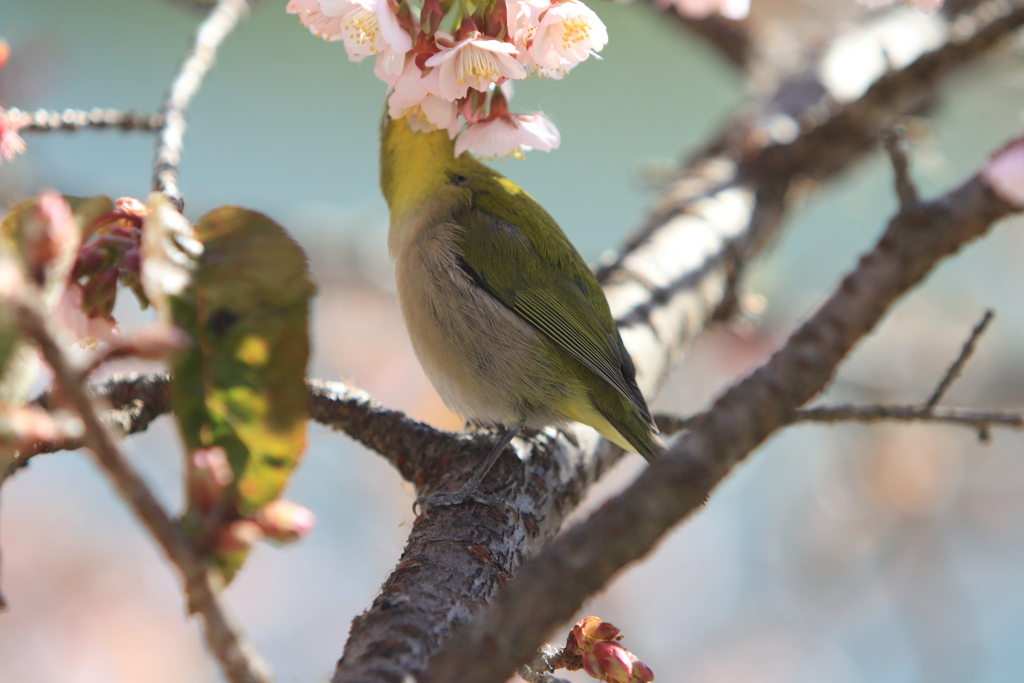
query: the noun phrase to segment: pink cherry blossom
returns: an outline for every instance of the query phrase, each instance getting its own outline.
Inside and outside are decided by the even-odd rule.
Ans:
[[[394,75],[402,70],[404,55],[412,48],[412,39],[399,23],[387,0],[319,0],[320,9],[326,17],[340,17],[340,30],[331,40],[343,39],[349,58],[354,61],[360,61],[368,55],[380,55],[379,60],[384,73]]]
[[[435,94],[438,90],[439,70],[433,68],[427,76],[423,76],[422,72],[413,59],[407,59],[401,73],[395,81],[393,91],[388,99],[389,115],[392,119],[407,118],[412,129],[419,132],[427,132],[438,129],[446,129],[453,138],[461,127],[456,103],[444,100]]]
[[[608,42],[607,28],[596,14],[579,0],[564,0],[554,4],[548,9],[540,14],[538,27],[529,50],[533,62],[539,67],[555,71],[565,71],[573,65],[586,60],[592,51],[600,51]]]
[[[541,14],[552,6],[551,0],[506,0],[506,11],[509,39],[520,52],[520,63],[529,58],[526,51],[532,41],[538,27]]]
[[[463,39],[453,47],[441,49],[439,53],[429,58],[425,64],[429,67],[437,67],[439,74],[439,82],[438,95],[445,100],[453,102],[464,97],[470,87],[486,93],[492,83],[497,83],[507,78],[520,79],[527,77],[526,70],[516,59],[518,52],[512,43],[490,39],[480,38],[477,33]]]
[[[506,116],[497,116],[468,125],[457,137],[455,143],[455,152],[457,156],[468,150],[485,157],[502,157],[510,155],[518,156],[526,149],[537,149],[548,152],[560,145],[560,135],[553,123],[541,114],[528,115],[510,114]]]
[[[297,14],[302,24],[308,27],[310,32],[326,40],[338,40],[341,32],[341,15],[329,16],[322,12],[319,0],[289,0],[286,11],[292,14]]]
[[[17,131],[28,121],[25,119],[17,120],[13,119],[4,111],[0,111],[0,156],[7,161],[11,161],[16,155],[25,153],[25,143]]]

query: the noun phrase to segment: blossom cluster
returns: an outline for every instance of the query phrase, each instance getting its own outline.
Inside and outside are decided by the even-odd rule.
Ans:
[[[407,118],[416,131],[444,129],[455,141],[456,155],[468,150],[486,156],[518,155],[522,149],[553,150],[560,142],[558,130],[543,114],[514,114],[508,108],[511,81],[535,75],[558,79],[607,45],[607,29],[595,13],[579,0],[491,0],[473,8],[472,3],[428,0],[413,5],[411,0],[290,0],[286,8],[315,34],[329,41],[343,41],[350,60],[360,61],[369,56],[375,56],[375,74],[389,86],[388,111],[391,118]]]

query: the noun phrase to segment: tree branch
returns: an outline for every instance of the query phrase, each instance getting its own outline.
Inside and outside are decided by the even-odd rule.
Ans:
[[[39,109],[30,112],[11,107],[5,111],[13,122],[21,124],[20,131],[41,132],[50,132],[59,130],[72,131],[88,128],[118,128],[125,131],[138,130],[148,132],[161,128],[165,122],[165,117],[161,114],[145,114],[127,110],[95,108],[87,110],[66,109],[62,111]],[[20,123],[26,119],[28,123]]]
[[[988,434],[992,427],[1002,427],[1014,429],[1024,429],[1024,413],[1007,411],[989,411],[958,408],[929,408],[923,405],[858,405],[847,404],[806,408],[795,411],[789,424],[812,422],[828,423],[847,422],[871,423],[885,421],[930,422],[969,427],[977,431],[983,440],[988,438]],[[686,418],[669,415],[656,415],[655,420],[662,432],[670,434],[690,428],[699,423],[704,413]]]
[[[753,46],[746,22],[727,19],[715,13],[704,18],[695,18],[682,15],[673,6],[665,7],[663,3],[655,0],[649,3],[654,10],[671,15],[680,24],[715,47],[721,55],[738,67],[748,67],[753,51]]]
[[[948,369],[932,394],[924,404],[924,408],[930,410],[936,406],[951,386],[960,375],[967,362],[973,354],[976,344],[994,318],[994,312],[987,309],[982,318],[972,331],[968,339],[964,344],[958,357]]]
[[[873,250],[864,256],[827,300],[764,365],[723,394],[698,423],[620,495],[606,502],[593,516],[555,540],[509,584],[496,601],[445,643],[420,679],[424,683],[446,681],[500,682],[527,660],[553,629],[571,617],[586,598],[602,588],[621,568],[645,555],[667,531],[702,505],[719,482],[754,449],[778,429],[792,422],[794,411],[826,386],[840,361],[879,321],[898,298],[919,283],[940,260],[956,252],[966,243],[984,234],[994,221],[1014,211],[977,176],[958,189],[910,214],[897,214]]]
[[[184,200],[178,185],[178,169],[183,148],[183,139],[187,128],[186,115],[188,107],[200,88],[205,77],[215,63],[216,52],[222,42],[248,13],[249,5],[245,0],[218,0],[197,31],[192,49],[183,62],[170,88],[168,96],[162,110],[165,120],[160,132],[154,164],[153,190],[165,194],[181,211],[184,206]]]

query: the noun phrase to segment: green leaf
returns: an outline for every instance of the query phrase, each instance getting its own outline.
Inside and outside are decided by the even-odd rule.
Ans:
[[[261,214],[235,207],[221,207],[204,216],[197,225],[197,238],[205,246],[190,286],[179,296],[170,298],[174,321],[193,337],[194,345],[174,359],[170,398],[188,451],[219,446],[225,450],[234,478],[222,495],[228,506],[224,522],[249,516],[281,494],[304,450],[306,417],[305,374],[309,353],[308,326],[309,299],[314,292],[303,251],[280,226]],[[190,490],[190,506],[185,518],[185,527],[197,533],[207,511],[199,509],[195,492]],[[235,552],[217,557],[228,580],[242,561]]]

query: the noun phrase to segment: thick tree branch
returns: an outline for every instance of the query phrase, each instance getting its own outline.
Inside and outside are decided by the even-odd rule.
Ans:
[[[872,251],[865,255],[816,313],[760,368],[724,393],[698,423],[620,495],[606,502],[593,516],[556,539],[525,567],[494,603],[443,645],[420,682],[471,681],[478,683],[502,681],[537,649],[552,630],[571,617],[587,597],[602,588],[621,568],[645,555],[667,531],[702,505],[719,482],[758,445],[793,419],[793,412],[827,385],[837,366],[859,340],[871,331],[897,299],[919,283],[940,260],[956,252],[966,243],[984,234],[995,221],[1013,211],[977,176],[958,189],[912,213],[898,213]]]
[[[187,128],[186,115],[188,107],[200,88],[203,80],[215,63],[216,52],[222,42],[248,13],[249,5],[245,0],[219,0],[202,23],[197,31],[192,49],[183,62],[171,86],[162,111],[165,121],[160,133],[154,164],[153,190],[164,194],[175,203],[179,210],[183,209],[184,201],[178,185],[178,169],[183,148],[183,139]]]

